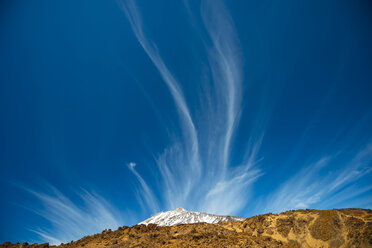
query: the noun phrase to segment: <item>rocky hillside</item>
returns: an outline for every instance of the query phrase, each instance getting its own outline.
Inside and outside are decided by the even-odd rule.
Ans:
[[[106,230],[99,234],[85,237],[75,242],[60,245],[59,248],[76,247],[107,247],[111,248],[126,247],[372,247],[372,210],[358,209],[341,209],[339,210],[305,210],[289,211],[279,214],[268,214],[252,217],[239,222],[222,222],[215,224],[200,223],[169,226],[158,226],[154,224],[142,225],[136,225],[132,227],[122,227],[115,231]],[[1,247],[48,247],[47,244],[40,245],[16,244],[4,243]]]

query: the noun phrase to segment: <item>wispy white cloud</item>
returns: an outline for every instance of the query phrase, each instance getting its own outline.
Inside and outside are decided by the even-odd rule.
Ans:
[[[231,214],[238,213],[242,208],[246,206],[247,202],[247,198],[250,192],[250,185],[254,183],[261,174],[259,170],[253,170],[246,172],[244,168],[238,168],[232,177],[230,177],[225,180],[219,180],[214,188],[209,191],[206,196],[202,206],[201,207],[202,210],[208,212],[226,214]]]
[[[209,90],[203,92],[203,97],[200,101],[204,105],[199,108],[203,112],[198,115],[208,116],[206,123],[192,116],[182,90],[181,84],[169,70],[157,47],[145,30],[142,18],[135,0],[121,1],[122,8],[138,41],[157,69],[169,89],[178,111],[183,132],[179,135],[179,139],[161,154],[154,157],[162,177],[163,187],[161,199],[164,199],[164,207],[169,209],[181,206],[192,209],[197,209],[215,213],[233,214],[242,209],[247,202],[250,186],[261,174],[256,165],[263,136],[251,142],[251,146],[247,149],[246,160],[242,161],[240,166],[232,165],[230,155],[234,135],[240,119],[242,95],[242,77],[239,41],[235,32],[233,21],[222,1],[203,1],[201,8],[201,19],[206,35],[199,37],[209,37],[209,41],[202,41],[206,46],[210,72],[203,84],[211,83]],[[149,203],[150,187],[134,169],[134,167],[130,167],[142,186],[143,191],[139,193]],[[206,98],[209,103],[204,103]],[[192,9],[188,8],[190,14]]]
[[[167,67],[154,42],[150,40],[144,32],[142,20],[135,1],[130,0],[128,1],[123,1],[121,5],[131,25],[133,31],[138,41],[157,69],[167,86],[171,94],[177,108],[180,118],[181,127],[183,128],[182,140],[183,141],[176,145],[182,145],[182,149],[178,151],[183,160],[172,161],[172,163],[157,163],[162,174],[165,185],[173,185],[173,187],[166,190],[169,192],[173,192],[172,196],[167,195],[172,198],[167,198],[168,205],[173,205],[175,195],[178,195],[187,198],[190,192],[192,184],[191,181],[200,178],[202,168],[200,158],[198,136],[196,128],[179,82]],[[180,180],[178,184],[171,183],[175,176]],[[170,171],[172,171],[172,177],[168,176]],[[163,159],[159,157],[158,161],[163,161]],[[178,166],[181,164],[186,165],[182,167]]]
[[[149,208],[151,212],[156,212],[159,210],[159,206],[155,197],[152,191],[140,174],[135,170],[136,164],[137,163],[131,162],[128,165],[128,167],[134,174],[140,183],[142,190],[142,197],[138,200],[144,199],[147,207]]]
[[[62,242],[68,242],[72,240],[76,240],[86,235],[98,233],[107,228],[115,229],[122,225],[124,221],[122,214],[111,205],[111,204],[98,194],[89,192],[83,189],[74,192],[78,199],[73,200],[68,198],[50,184],[46,184],[43,192],[37,191],[29,188],[23,187],[25,190],[37,198],[42,206],[37,207],[22,206],[41,216],[51,223],[50,229],[34,227],[29,229],[39,235],[43,241],[53,244],[58,244]],[[80,201],[81,205],[76,204]]]
[[[198,140],[196,129],[180,85],[178,81],[168,68],[160,54],[155,43],[150,40],[144,32],[141,16],[136,5],[136,1],[132,0],[122,1],[121,6],[131,25],[133,31],[138,41],[157,69],[167,86],[176,104],[178,110],[182,119],[182,125],[186,133],[185,132],[184,138],[190,142],[191,149],[188,155],[192,156],[191,167],[194,171],[195,174],[200,172]]]
[[[335,207],[339,204],[355,197],[370,190],[371,187],[360,188],[353,184],[362,177],[370,173],[372,168],[372,142],[355,154],[353,158],[347,162],[339,163],[336,159],[340,154],[323,158],[314,163],[307,166],[302,169],[281,185],[279,189],[269,196],[266,201],[265,205],[259,212],[279,212],[291,209],[316,208],[328,208]]]
[[[224,119],[225,123],[223,139],[222,160],[222,168],[224,174],[228,167],[230,147],[234,129],[238,125],[241,103],[241,95],[242,91],[241,82],[241,61],[239,47],[232,20],[225,7],[221,1],[203,1],[202,6],[201,15],[206,29],[212,42],[212,46],[209,48],[208,55],[209,62],[212,73],[214,87],[215,91],[216,102],[222,102],[219,111],[222,111],[220,118]]]

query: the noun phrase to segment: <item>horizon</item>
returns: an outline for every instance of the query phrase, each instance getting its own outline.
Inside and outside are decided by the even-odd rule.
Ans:
[[[157,213],[182,207],[190,211],[246,217],[297,209],[372,208],[372,18],[370,14],[372,3],[366,0],[350,1],[273,2],[234,0],[172,1],[166,0],[151,2],[129,0],[60,2],[43,0],[32,2],[21,0],[0,2],[0,63],[1,167],[0,242],[64,243],[108,229],[134,225]]]

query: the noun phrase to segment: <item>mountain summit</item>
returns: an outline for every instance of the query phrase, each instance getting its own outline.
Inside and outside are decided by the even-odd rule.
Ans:
[[[172,226],[182,224],[204,223],[215,224],[223,221],[226,222],[231,222],[242,221],[246,219],[242,217],[228,216],[219,215],[203,213],[204,212],[190,211],[186,210],[180,207],[173,211],[161,212],[139,223],[140,224],[148,225],[149,224],[155,224],[159,226]]]

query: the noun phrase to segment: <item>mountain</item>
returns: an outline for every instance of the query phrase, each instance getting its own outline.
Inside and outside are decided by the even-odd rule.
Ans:
[[[193,211],[188,211],[182,208],[177,208],[176,210],[164,212],[161,212],[139,223],[140,224],[148,225],[149,224],[155,224],[159,226],[172,226],[182,224],[189,224],[205,222],[204,223],[214,224],[218,223],[222,221],[227,222],[231,222],[242,221],[246,219],[242,217],[228,216],[216,215]]]
[[[200,222],[192,224],[181,224],[169,226],[162,226],[154,224],[139,224],[132,227],[120,227],[117,231],[105,230],[99,234],[84,237],[77,241],[59,245],[58,248],[75,248],[79,247],[90,248],[105,247],[109,248],[130,247],[215,247],[264,247],[268,248],[281,247],[291,248],[300,247],[306,248],[315,247],[336,247],[340,248],[353,247],[367,248],[372,246],[372,210],[366,209],[336,209],[332,210],[303,210],[289,211],[278,214],[269,214],[261,215],[234,222],[221,221],[215,224]],[[48,248],[49,244],[19,244],[3,243],[0,248]],[[182,210],[177,210],[181,218],[190,222],[190,218],[184,216],[198,216],[193,212]],[[177,213],[166,212],[161,215],[172,216]],[[161,220],[160,224],[169,223],[174,224],[173,220],[169,222]],[[149,220],[155,221],[157,217]]]

